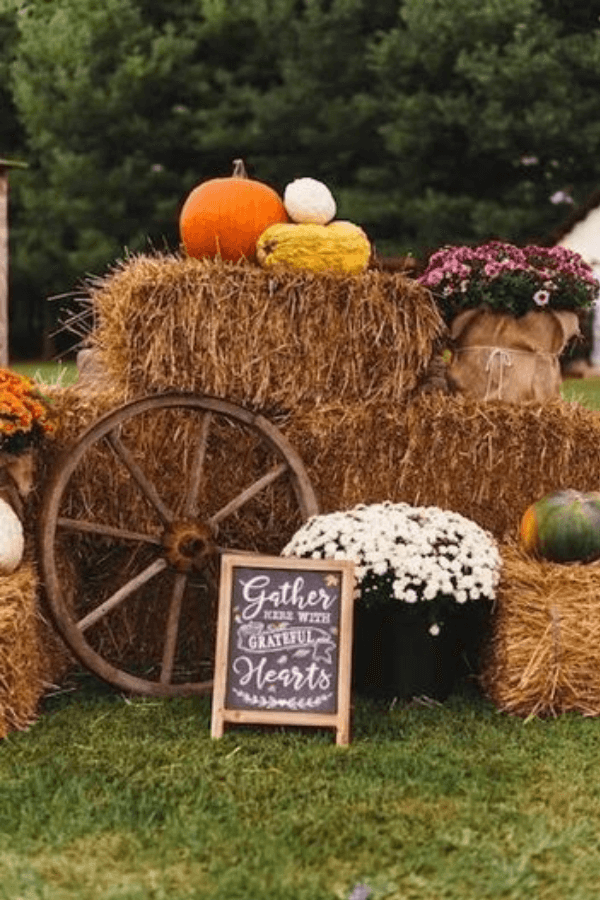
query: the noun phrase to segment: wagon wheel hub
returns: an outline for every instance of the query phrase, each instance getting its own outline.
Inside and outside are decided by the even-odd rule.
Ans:
[[[163,544],[168,562],[179,571],[187,572],[194,568],[201,571],[210,559],[214,557],[217,552],[217,546],[215,542],[215,534],[212,528],[204,522],[197,520],[180,520],[170,524],[163,536]]]

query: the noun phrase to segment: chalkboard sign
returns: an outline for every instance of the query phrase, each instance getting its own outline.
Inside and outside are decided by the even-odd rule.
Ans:
[[[350,681],[354,576],[354,563],[347,561],[321,560],[230,554],[222,557],[212,722],[212,737],[222,736],[226,722],[309,725],[336,728],[336,744],[349,743]]]

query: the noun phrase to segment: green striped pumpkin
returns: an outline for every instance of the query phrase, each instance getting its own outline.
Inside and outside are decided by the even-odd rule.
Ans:
[[[525,549],[547,560],[564,563],[573,562],[589,562],[600,558],[600,492],[582,492],[571,489],[566,489],[550,493],[528,507],[523,516],[520,525],[520,540]]]

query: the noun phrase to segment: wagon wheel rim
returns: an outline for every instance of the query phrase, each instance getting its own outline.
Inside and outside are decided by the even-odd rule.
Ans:
[[[76,659],[106,682],[127,692],[151,696],[185,696],[209,693],[212,689],[212,678],[179,682],[172,680],[180,633],[182,604],[194,577],[201,577],[214,603],[218,589],[219,563],[222,552],[252,552],[252,548],[220,542],[221,527],[239,517],[274,485],[288,491],[301,522],[318,512],[317,500],[301,458],[274,423],[244,407],[214,397],[172,392],[133,400],[99,418],[57,462],[43,497],[39,528],[40,564],[44,591],[54,623]],[[128,671],[94,648],[87,636],[149,587],[168,577],[169,581],[165,634],[158,678],[150,679]],[[85,457],[99,448],[110,453],[130,487],[151,510],[160,528],[148,529],[65,515],[63,505],[69,497],[70,481]],[[121,437],[125,429],[138,418],[163,412],[190,413],[198,434],[184,480],[184,492],[176,509],[163,498],[160,488]],[[107,541],[117,547],[138,548],[147,560],[123,583],[82,615],[67,601],[59,568],[58,541],[68,536],[74,540]],[[210,441],[225,423],[250,435],[271,458],[267,470],[210,511],[201,508],[200,486],[208,474]]]

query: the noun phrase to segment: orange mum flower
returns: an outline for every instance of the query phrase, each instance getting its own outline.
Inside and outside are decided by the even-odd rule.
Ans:
[[[31,432],[34,426],[44,432],[52,431],[52,427],[47,418],[47,410],[43,402],[43,398],[38,387],[32,379],[4,369],[0,369],[0,439],[2,434],[12,435],[18,432],[24,433]]]

